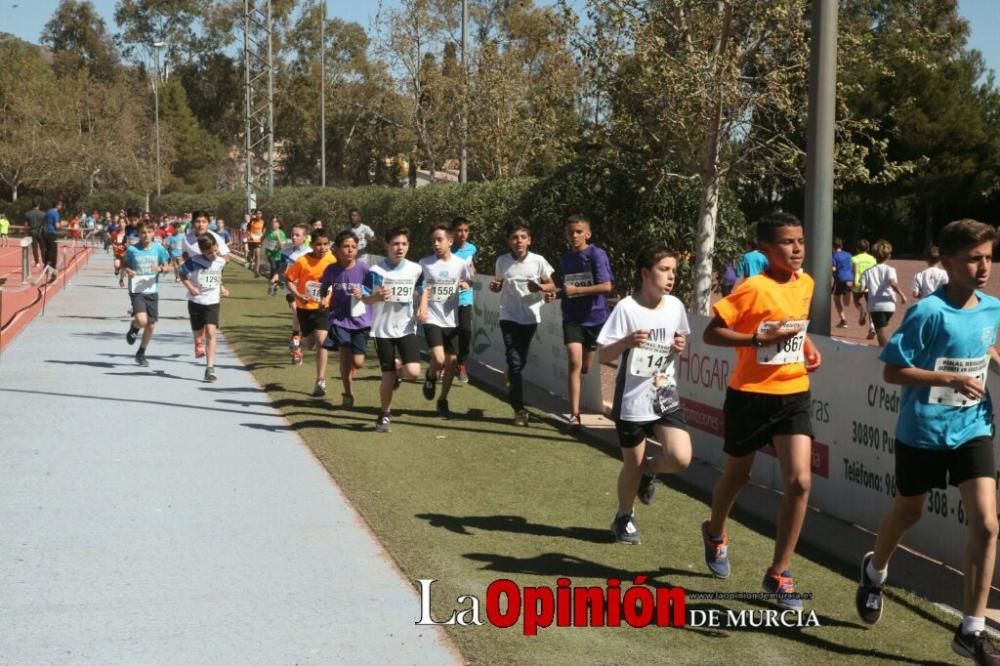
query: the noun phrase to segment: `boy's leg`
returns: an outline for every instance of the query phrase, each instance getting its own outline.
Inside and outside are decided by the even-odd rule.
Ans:
[[[340,344],[338,352],[339,354],[339,366],[342,382],[344,395],[353,395],[352,386],[353,370],[353,353],[351,348],[347,345]]]
[[[510,321],[501,321],[501,329],[505,345],[510,381],[509,401],[515,412],[524,410],[522,373],[526,364],[531,341],[538,325],[525,325]]]
[[[882,519],[879,526],[871,562],[873,568],[880,571],[887,568],[892,555],[907,531],[920,520],[926,501],[927,496],[926,492],[906,497],[897,491],[897,495]]]
[[[689,467],[692,456],[692,447],[690,435],[685,429],[657,423],[654,427],[654,434],[660,449],[659,455],[651,456],[648,461],[648,470],[655,474],[665,473],[672,474],[682,472]]]
[[[710,536],[720,538],[725,532],[725,524],[734,503],[740,491],[749,482],[752,465],[755,457],[755,452],[739,457],[735,457],[727,454],[722,474],[713,487],[710,517],[707,528]]]
[[[568,387],[568,397],[570,405],[570,413],[571,417],[580,414],[581,377],[584,353],[582,343],[578,342],[567,342],[566,346],[568,361],[568,371],[567,375]]]
[[[774,556],[771,565],[772,570],[779,574],[788,569],[801,531],[807,509],[809,493],[811,488],[811,449],[812,441],[809,435],[797,434],[795,435],[774,435],[773,441],[781,469],[784,486],[778,517],[775,541]]]
[[[964,613],[966,617],[984,618],[994,569],[997,546],[998,527],[996,505],[997,485],[994,477],[978,477],[960,483],[959,488],[968,516],[967,538],[964,567]]]
[[[646,447],[644,438],[635,445],[622,448],[623,465],[620,471],[617,482],[618,516],[626,513],[631,514],[638,491],[644,465]]]
[[[328,360],[328,351],[323,345],[329,332],[325,329],[317,328],[314,332],[312,336],[316,351],[316,375],[317,381],[324,380],[326,372]]]
[[[442,385],[439,400],[446,400],[450,392],[457,369],[457,356],[453,353],[449,353],[445,355],[444,367],[444,372],[442,378]]]
[[[471,346],[472,332],[473,306],[469,305],[463,305],[458,307],[458,321],[459,333],[457,362],[460,366],[464,367],[469,356]],[[462,381],[468,381],[466,376]]]
[[[209,323],[205,327],[203,334],[206,342],[206,366],[210,368],[215,368],[215,362],[217,342],[217,325]]]

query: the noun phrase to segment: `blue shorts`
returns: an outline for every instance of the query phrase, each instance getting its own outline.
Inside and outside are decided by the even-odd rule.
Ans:
[[[347,329],[336,325],[332,325],[324,345],[331,349],[350,347],[355,355],[365,355],[367,349],[368,339],[370,328],[356,329]]]

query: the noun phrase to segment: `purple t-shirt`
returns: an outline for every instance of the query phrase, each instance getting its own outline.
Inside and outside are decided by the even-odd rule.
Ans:
[[[333,290],[333,296],[328,313],[330,325],[335,325],[350,330],[358,330],[371,327],[372,310],[370,305],[366,305],[353,298],[352,293],[355,288],[361,288],[370,269],[364,262],[356,262],[355,266],[349,269],[345,269],[339,264],[332,264],[326,268],[320,282],[322,294],[326,294],[328,290]]]
[[[581,252],[568,251],[561,258],[561,266],[564,282],[582,286],[589,286],[614,280],[608,256],[604,250],[594,245],[591,245]],[[589,296],[580,296],[561,299],[563,320],[587,326],[603,325],[610,315],[606,294]]]

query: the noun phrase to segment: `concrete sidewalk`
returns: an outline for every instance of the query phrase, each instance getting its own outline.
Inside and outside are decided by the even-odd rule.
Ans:
[[[220,345],[217,384],[202,383],[203,365],[194,361],[183,290],[167,276],[160,296],[161,322],[148,352],[150,368],[136,367],[126,341],[128,299],[100,258],[93,260],[3,354],[0,369],[0,664],[205,664],[460,663],[460,657],[440,629],[416,626],[420,599],[314,457],[275,409],[240,406],[241,399],[257,403],[265,394],[226,345]]]

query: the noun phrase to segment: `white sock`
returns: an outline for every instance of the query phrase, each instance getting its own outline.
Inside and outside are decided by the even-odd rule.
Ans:
[[[866,575],[871,581],[877,585],[883,585],[887,578],[888,566],[884,569],[880,570],[875,569],[873,565],[873,560],[870,558],[866,566]]]
[[[623,509],[619,508],[616,514],[616,517],[620,517],[624,515],[627,515],[631,517],[634,513],[633,509]]]
[[[964,634],[971,634],[980,632],[985,630],[986,626],[984,617],[979,617],[965,616],[962,621],[961,628],[961,632]]]

